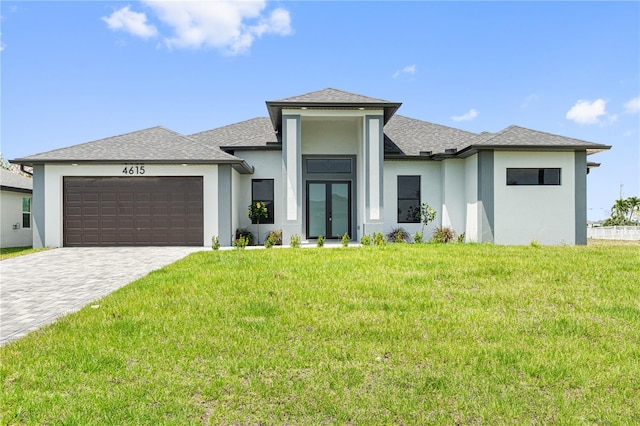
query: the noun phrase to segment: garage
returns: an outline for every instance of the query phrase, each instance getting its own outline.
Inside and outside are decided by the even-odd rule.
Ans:
[[[170,177],[63,177],[63,245],[68,247],[79,246],[203,246],[203,178],[198,176]]]

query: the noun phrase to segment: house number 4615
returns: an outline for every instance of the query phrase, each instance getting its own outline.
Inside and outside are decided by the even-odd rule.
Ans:
[[[122,174],[129,175],[141,175],[145,174],[145,167],[144,165],[140,166],[135,165],[137,166],[125,166],[123,170],[122,169]]]

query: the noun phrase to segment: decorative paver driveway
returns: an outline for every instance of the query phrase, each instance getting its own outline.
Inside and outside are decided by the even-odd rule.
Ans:
[[[182,258],[190,253],[204,249],[200,247],[98,247],[94,248],[58,248],[0,261],[0,346],[19,338],[43,325],[53,322],[59,317],[74,311],[153,271]]]

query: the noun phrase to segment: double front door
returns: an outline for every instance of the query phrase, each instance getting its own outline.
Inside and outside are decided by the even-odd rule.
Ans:
[[[322,236],[329,238],[341,238],[345,233],[350,234],[351,224],[351,181],[307,181],[307,238],[315,238]]]

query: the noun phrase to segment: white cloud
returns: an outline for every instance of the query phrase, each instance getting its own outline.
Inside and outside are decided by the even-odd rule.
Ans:
[[[578,100],[570,110],[566,114],[566,118],[580,124],[592,124],[599,123],[599,117],[608,115],[605,110],[606,102],[602,99],[597,99],[594,101],[582,100]]]
[[[157,31],[156,27],[147,23],[147,17],[145,13],[131,11],[130,6],[126,6],[113,12],[110,16],[102,18],[109,28],[114,31],[119,30],[124,31],[143,38],[150,38],[157,35]]]
[[[164,46],[170,49],[195,49],[207,47],[220,49],[231,54],[243,53],[249,50],[255,40],[267,34],[287,35],[292,33],[290,13],[280,6],[269,13],[265,12],[266,0],[252,1],[214,1],[144,0],[143,4],[149,8],[149,12],[171,31],[163,38]],[[145,38],[157,35],[158,31],[155,26],[148,24],[146,14],[132,11],[128,6],[103,19],[111,29],[127,31],[134,35]]]
[[[640,112],[640,97],[635,97],[637,98],[632,99],[625,103],[625,111],[630,114],[634,114]]]
[[[478,110],[472,109],[463,115],[459,116],[452,116],[451,119],[458,122],[461,121],[470,121],[476,118],[479,114]]]
[[[393,78],[396,78],[403,74],[415,75],[416,71],[417,73],[417,68],[415,64],[413,65],[409,65],[403,68],[398,70],[393,74]]]

